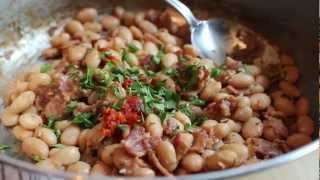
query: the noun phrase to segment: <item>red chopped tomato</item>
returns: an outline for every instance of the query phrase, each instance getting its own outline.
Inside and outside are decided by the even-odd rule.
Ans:
[[[124,103],[121,110],[125,116],[129,125],[133,125],[139,121],[141,117],[141,113],[140,109],[141,103],[142,103],[140,98],[136,96],[131,96],[127,98]]]
[[[103,130],[104,134],[106,137],[110,137],[113,133],[117,127],[118,124],[126,123],[126,119],[123,113],[122,112],[118,112],[115,110],[111,108],[108,108],[103,111],[103,126],[104,126]]]
[[[129,79],[125,79],[122,85],[126,90],[129,86],[130,88],[130,86],[133,82],[133,80]]]

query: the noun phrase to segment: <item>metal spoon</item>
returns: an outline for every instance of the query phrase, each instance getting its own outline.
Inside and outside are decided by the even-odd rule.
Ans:
[[[196,48],[202,57],[212,59],[215,64],[219,65],[223,64],[223,63],[226,58],[226,54],[227,40],[229,33],[230,29],[230,25],[227,21],[220,19],[201,21],[196,18],[188,7],[184,4],[178,0],[166,0],[166,2],[176,9],[186,20],[190,26],[191,38],[192,45]]]

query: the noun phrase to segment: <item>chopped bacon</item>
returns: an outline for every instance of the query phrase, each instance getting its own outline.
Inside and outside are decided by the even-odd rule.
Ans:
[[[168,118],[164,123],[164,130],[165,134],[170,135],[174,134],[177,130],[178,128],[179,130],[179,125],[176,119],[172,118]]]
[[[268,119],[272,117],[275,117],[280,118],[284,117],[284,114],[282,112],[275,110],[275,108],[271,106],[270,106],[266,109],[268,110],[264,113],[264,117]]]
[[[223,99],[218,102],[213,102],[208,105],[204,110],[204,111],[208,117],[216,118],[219,117],[229,117],[234,109],[234,104],[228,100],[227,99]]]
[[[42,110],[54,95],[58,92],[56,87],[51,85],[48,85],[44,86],[39,86],[39,87],[35,89],[36,98],[36,102],[35,103],[37,108],[41,110]]]
[[[127,98],[122,106],[121,112],[122,111],[125,117],[127,122],[129,125],[133,125],[138,122],[141,118],[141,112],[140,108],[142,103],[140,98],[136,96],[129,96]]]
[[[286,138],[288,135],[288,130],[286,126],[284,124],[281,119],[274,118],[270,118],[267,120],[263,121],[263,127],[266,129],[270,128],[274,131],[273,132],[278,139],[282,138]]]
[[[124,146],[129,153],[135,156],[140,157],[144,156],[147,152],[149,150],[154,148],[159,143],[160,139],[160,138],[155,137],[151,137],[149,133],[146,133],[144,128],[142,127],[137,127],[132,130],[127,138],[123,142]]]
[[[50,117],[62,117],[63,113],[64,115],[66,102],[64,99],[61,95],[57,94],[52,98],[50,100],[46,105],[44,109],[44,113],[45,117],[49,118]]]
[[[230,85],[229,84],[226,88],[226,89],[228,92],[228,93],[236,95],[240,95],[243,94],[243,91],[239,90],[234,87]]]
[[[148,151],[148,158],[152,165],[158,169],[164,176],[172,176],[172,174],[165,168],[163,166],[160,162],[156,155],[153,151]]]
[[[207,145],[210,141],[209,137],[206,131],[205,130],[201,130],[193,133],[194,138],[194,142],[190,150],[193,151],[197,152],[201,152],[204,151],[207,146]]]
[[[61,76],[59,82],[59,89],[60,91],[64,97],[67,102],[73,98],[77,97],[77,96],[79,93],[79,86],[72,80],[67,76]]]
[[[258,138],[251,138],[247,140],[247,143],[250,149],[254,152],[255,152],[256,156],[260,158],[258,159],[266,159],[274,157],[279,155],[283,153],[280,148],[278,144],[262,139]]]

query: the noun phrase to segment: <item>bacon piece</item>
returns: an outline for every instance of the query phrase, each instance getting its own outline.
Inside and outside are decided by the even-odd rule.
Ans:
[[[223,117],[227,117],[231,116],[232,111],[234,111],[235,107],[234,103],[233,103],[226,99],[224,99],[217,102],[213,102],[208,105],[204,110],[204,112],[208,117],[212,118]]]
[[[65,110],[65,107],[66,103],[62,96],[58,94],[51,98],[50,100],[46,105],[43,113],[47,118],[52,117],[60,117],[64,114]]]
[[[281,119],[274,118],[270,118],[267,120],[263,121],[263,125],[264,129],[267,129],[272,130],[273,133],[276,138],[277,136],[277,139],[286,138],[288,135],[288,130],[286,126],[284,124]]]
[[[247,140],[247,142],[249,149],[254,152],[259,159],[267,159],[272,158],[276,156],[278,156],[283,153],[281,150],[281,149],[278,144],[262,139],[258,138],[251,138]]]
[[[135,156],[140,157],[144,156],[147,152],[148,150],[152,149],[160,142],[160,138],[158,137],[151,137],[149,133],[146,133],[144,128],[142,127],[137,127],[132,130],[126,140],[123,141],[124,146],[128,152],[129,153]]]
[[[271,106],[270,106],[266,109],[268,110],[264,113],[264,117],[267,119],[272,118],[270,117],[275,117],[280,118],[284,117],[284,114],[282,112],[275,110],[275,108]]]
[[[172,176],[172,175],[167,169],[163,167],[159,160],[154,152],[155,151],[148,151],[148,158],[151,164],[155,167],[165,176]]]
[[[66,101],[69,101],[74,98],[78,96],[79,92],[79,86],[72,80],[67,76],[64,75],[63,77],[62,75],[59,81],[59,89],[61,93]]]
[[[194,138],[194,142],[191,148],[190,147],[190,151],[200,152],[204,151],[210,141],[209,137],[206,131],[205,130],[201,130],[193,133]]]

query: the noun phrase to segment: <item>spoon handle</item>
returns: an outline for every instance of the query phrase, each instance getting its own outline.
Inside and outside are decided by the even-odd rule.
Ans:
[[[184,4],[181,1],[177,0],[166,0],[167,4],[168,3],[173,7],[180,13],[182,14],[187,21],[189,25],[193,27],[197,26],[199,21],[197,20],[189,8]]]

